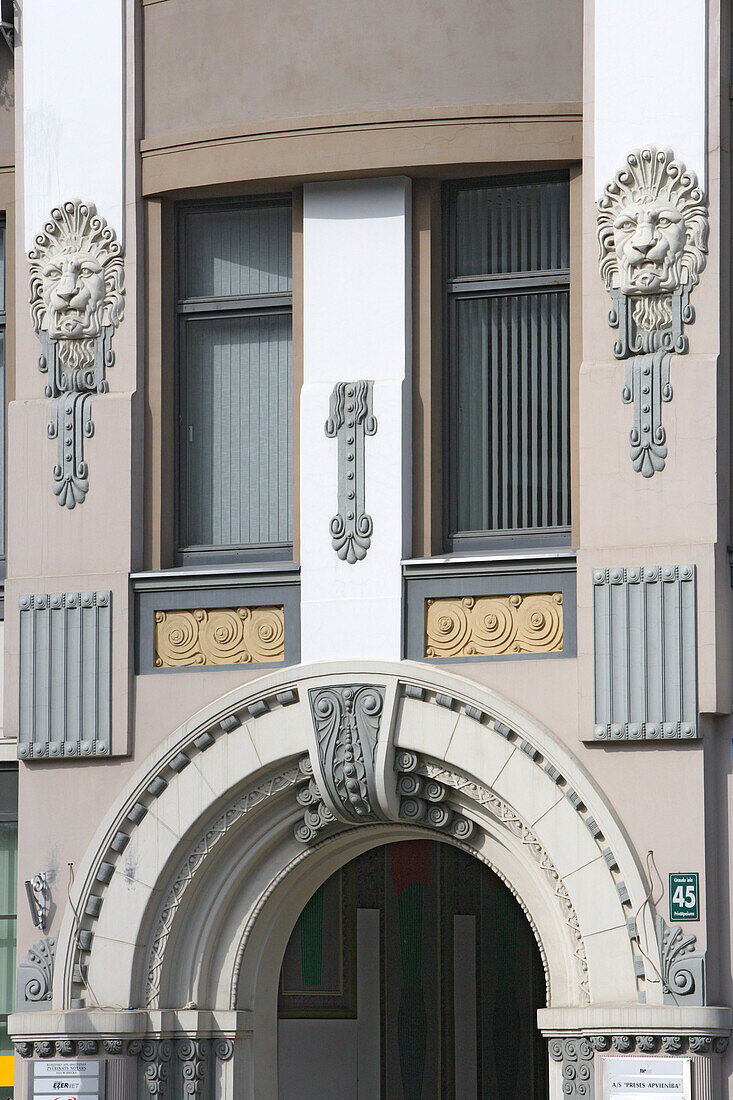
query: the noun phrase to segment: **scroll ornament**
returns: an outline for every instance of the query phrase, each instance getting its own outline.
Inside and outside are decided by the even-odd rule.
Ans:
[[[695,174],[674,158],[670,149],[648,146],[629,152],[624,165],[606,186],[598,204],[597,231],[599,246],[600,273],[612,300],[608,323],[619,332],[613,348],[615,357],[627,363],[622,402],[633,405],[633,426],[630,432],[630,454],[634,469],[647,479],[664,469],[667,452],[666,432],[662,424],[662,404],[671,401],[670,364],[672,354],[684,355],[689,348],[683,325],[692,323],[695,315],[689,299],[706,262],[708,229],[707,202]]]
[[[112,337],[124,314],[123,250],[114,232],[92,204],[74,198],[54,208],[30,251],[30,312],[35,332],[42,345],[38,369],[49,377],[44,394],[51,399],[51,414],[46,433],[58,442],[57,462],[53,469],[53,490],[60,505],[72,509],[83,502],[89,489],[88,466],[84,456],[84,440],[95,433],[91,413],[92,395],[108,393],[107,369],[113,366]]]
[[[56,938],[44,937],[29,948],[24,959],[18,963],[18,1000],[20,1004],[31,1005],[41,1002],[51,1001],[56,947]]]

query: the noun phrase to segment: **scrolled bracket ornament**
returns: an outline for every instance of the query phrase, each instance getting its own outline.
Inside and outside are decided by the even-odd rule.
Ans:
[[[352,823],[383,817],[376,793],[375,776],[375,755],[384,704],[384,687],[355,684],[324,688],[310,691],[309,698],[319,764],[328,797],[341,820]]]
[[[74,198],[54,208],[28,254],[30,265],[30,312],[34,329],[42,348],[38,366],[47,377],[45,395],[51,399],[51,412],[47,430],[49,438],[57,440],[57,462],[53,468],[53,490],[60,505],[72,509],[83,502],[89,489],[88,467],[84,454],[84,441],[95,433],[91,413],[92,395],[108,393],[107,370],[114,365],[112,337],[124,314],[124,286],[123,249],[113,229],[97,212],[95,205]]]
[[[706,264],[708,231],[707,201],[695,174],[674,158],[671,150],[649,145],[629,153],[623,166],[606,186],[598,204],[597,228],[600,273],[612,300],[608,323],[619,332],[613,348],[615,357],[627,363],[622,401],[633,406],[633,425],[629,434],[631,459],[634,469],[647,479],[664,469],[668,451],[665,429],[662,424],[662,405],[671,401],[670,362],[673,354],[684,355],[689,348],[684,326],[694,321],[694,312],[688,298]]]
[[[377,421],[372,408],[372,380],[361,380],[353,382],[338,382],[331,393],[329,415],[324,426],[327,438],[338,438],[338,511],[330,523],[332,545],[339,558],[352,565],[364,559],[371,544],[374,523],[365,508],[365,436],[374,436],[377,431]]]

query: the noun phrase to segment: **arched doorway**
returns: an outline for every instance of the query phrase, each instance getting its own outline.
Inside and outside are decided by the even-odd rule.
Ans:
[[[419,839],[375,846],[342,866],[316,890],[300,913],[284,954],[278,994],[278,1054],[279,1100],[303,1100],[314,1095],[326,1100],[348,1096],[358,1100],[476,1100],[500,1096],[504,1100],[547,1100],[547,1046],[536,1028],[536,1011],[546,1003],[545,971],[533,932],[517,901],[497,875],[468,853],[448,843]]]

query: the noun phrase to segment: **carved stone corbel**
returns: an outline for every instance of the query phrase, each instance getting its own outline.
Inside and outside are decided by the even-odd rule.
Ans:
[[[672,354],[685,355],[689,345],[683,327],[695,318],[688,297],[706,263],[708,227],[706,200],[695,174],[674,158],[671,150],[648,146],[629,153],[623,166],[605,188],[598,205],[597,230],[601,276],[613,301],[608,323],[619,331],[613,349],[616,358],[627,362],[622,401],[633,406],[633,425],[629,435],[632,467],[646,479],[664,469],[667,453],[666,433],[662,423],[662,405],[672,400],[670,364]]]
[[[30,312],[35,331],[42,345],[38,367],[48,378],[44,394],[51,399],[51,414],[47,429],[48,438],[57,439],[57,462],[53,469],[53,489],[59,504],[70,509],[83,502],[89,487],[88,466],[84,456],[84,440],[95,433],[91,413],[92,395],[108,393],[107,369],[113,366],[112,337],[124,313],[123,250],[113,230],[92,204],[73,199],[54,208],[30,251]]]
[[[306,812],[295,827],[295,838],[306,844],[312,843],[326,827],[392,820],[422,825],[441,831],[461,840],[469,840],[474,830],[473,823],[450,805],[448,787],[424,771],[417,753],[406,751],[395,752],[390,735],[389,702],[384,685],[348,684],[310,690],[309,698],[313,730],[309,760],[301,761],[300,768],[308,780],[299,786],[295,797]]]
[[[330,523],[332,545],[339,558],[353,564],[364,559],[371,544],[373,521],[365,509],[365,473],[364,442],[365,436],[374,436],[377,431],[377,421],[372,411],[372,381],[360,380],[353,382],[339,382],[335,386],[330,399],[330,414],[325,424],[325,435],[338,440],[338,511]]]

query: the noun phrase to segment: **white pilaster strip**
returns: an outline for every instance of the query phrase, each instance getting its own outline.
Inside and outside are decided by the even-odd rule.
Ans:
[[[395,178],[304,186],[304,380],[301,398],[300,514],[301,548],[302,660],[365,658],[401,658],[402,618],[401,559],[408,550],[410,499],[409,372],[411,352],[410,180]],[[338,441],[325,435],[331,392],[338,381],[373,380],[373,412],[377,422],[377,434],[365,438],[365,510],[373,519],[372,543],[364,559],[353,564],[339,558],[331,545],[330,522],[338,510]]]
[[[628,150],[647,144],[671,147],[677,159],[696,172],[704,188],[706,177],[706,113],[707,93],[706,62],[707,0],[600,0],[595,1],[595,82],[594,109],[595,140],[595,194],[598,199],[606,183],[623,164]]]
[[[124,23],[123,0],[23,0],[21,27],[23,87],[23,128],[25,211],[25,248],[29,248],[52,207],[65,200],[76,197],[94,202],[100,214],[113,226],[122,241],[124,229]]]

